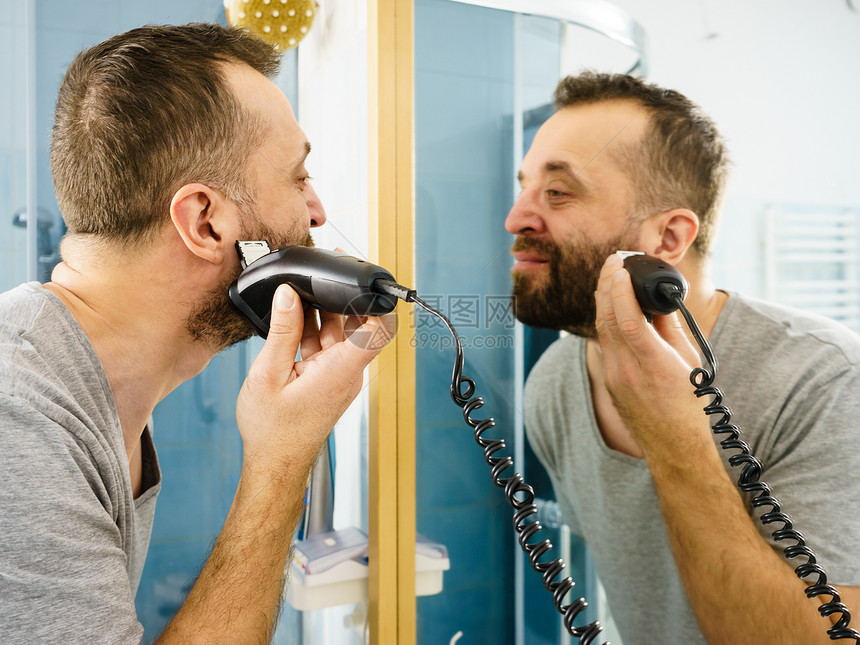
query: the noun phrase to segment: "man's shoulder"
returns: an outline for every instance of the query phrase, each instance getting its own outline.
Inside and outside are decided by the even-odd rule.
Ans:
[[[31,282],[22,284],[0,294],[0,327],[6,335],[14,330],[26,329],[48,302],[48,292],[39,283]]]
[[[585,339],[572,335],[564,335],[555,341],[542,353],[529,373],[529,380],[555,378],[561,369],[569,373],[577,363],[585,350]]]
[[[0,383],[8,385],[11,380],[20,384],[21,373],[31,368],[33,362],[39,362],[40,349],[36,346],[41,345],[38,331],[39,325],[38,321],[48,301],[40,291],[45,291],[36,283],[26,283],[0,294],[0,364],[3,368],[0,374]],[[45,343],[46,349],[50,350],[50,343]],[[7,389],[0,386],[0,391]]]
[[[537,363],[543,362],[552,363],[560,361],[566,362],[572,358],[581,355],[585,350],[586,339],[582,337],[569,334],[564,334],[551,344],[547,348],[541,356]]]
[[[68,410],[109,402],[110,397],[106,392],[109,388],[99,360],[83,331],[58,297],[37,283],[27,283],[0,295],[0,394],[28,401],[38,410],[47,410],[56,407]]]
[[[3,443],[18,450],[24,445],[31,461],[75,463],[93,486],[101,487],[99,472],[116,472],[124,454],[121,430],[109,383],[96,354],[83,331],[58,297],[37,283],[28,283],[0,295],[0,412],[4,420]]]
[[[771,353],[829,360],[853,368],[860,366],[860,335],[843,324],[827,317],[773,302],[731,293],[714,334],[715,345],[723,352],[745,351],[755,355]]]
[[[0,294],[0,343],[7,347],[19,345],[42,344],[49,348],[57,340],[73,341],[74,345],[86,345],[86,336],[78,323],[58,296],[37,282],[31,282],[22,284],[10,290]]]

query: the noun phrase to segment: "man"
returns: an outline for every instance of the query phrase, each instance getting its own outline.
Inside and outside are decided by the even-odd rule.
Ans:
[[[242,32],[207,24],[176,27],[145,27],[117,36],[78,55],[68,70],[59,93],[52,147],[52,168],[58,200],[68,228],[50,284],[26,284],[0,296],[0,471],[0,641],[7,643],[139,643],[143,632],[132,605],[147,547],[160,476],[148,422],[155,405],[181,383],[199,373],[219,350],[252,334],[252,329],[227,301],[227,287],[240,271],[234,241],[267,239],[272,247],[311,243],[308,229],[325,223],[325,212],[309,182],[304,163],[310,149],[285,97],[270,80],[280,62],[274,49]],[[244,446],[242,471],[232,507],[200,577],[159,642],[242,643],[267,641],[276,622],[284,572],[308,474],[330,429],[360,390],[363,369],[379,350],[348,341],[340,316],[305,314],[295,292],[283,286],[275,293],[270,333],[243,386],[237,404],[237,422]],[[364,321],[361,334],[388,333],[390,320]]]
[[[831,596],[806,599],[805,586],[818,580],[814,575],[804,582],[792,571],[806,559],[785,560],[781,550],[794,541],[776,542],[770,534],[782,524],[763,526],[735,485],[738,474],[716,442],[703,409],[712,397],[696,398],[688,376],[700,360],[691,335],[675,313],[646,323],[616,249],[644,252],[677,267],[690,283],[686,304],[713,345],[720,366],[716,381],[754,453],[765,464],[764,476],[849,607],[860,608],[859,508],[860,434],[854,429],[860,409],[860,343],[854,334],[832,322],[713,288],[709,267],[709,250],[726,173],[727,155],[713,124],[685,96],[624,76],[588,73],[562,80],[555,93],[557,112],[542,126],[521,165],[521,190],[505,224],[513,235],[515,313],[526,324],[570,331],[573,335],[554,342],[531,372],[526,388],[526,423],[531,444],[547,469],[568,524],[588,542],[625,645],[641,643],[809,644],[830,642],[826,631],[839,616],[823,619],[816,609]]]

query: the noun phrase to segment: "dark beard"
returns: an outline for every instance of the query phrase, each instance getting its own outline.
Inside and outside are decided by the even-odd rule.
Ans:
[[[227,278],[219,285],[208,292],[200,299],[196,308],[186,321],[186,330],[195,342],[205,343],[217,351],[247,339],[256,334],[256,330],[251,324],[234,306],[228,296],[229,286],[238,278],[242,268],[237,268],[235,274]],[[250,213],[243,213],[241,240],[266,240],[273,251],[284,247],[298,244],[313,247],[314,243],[310,233],[294,231],[283,235],[278,235],[271,229],[260,223]],[[253,225],[246,228],[249,223]]]
[[[549,260],[549,276],[540,284],[532,284],[539,279],[524,272],[513,273],[512,308],[518,320],[533,327],[563,330],[588,338],[596,337],[595,325],[596,309],[594,295],[602,266],[609,255],[620,249],[627,250],[626,240],[632,239],[629,230],[617,238],[599,245],[567,245],[561,246],[526,237],[518,237],[513,246],[512,251],[532,251]]]

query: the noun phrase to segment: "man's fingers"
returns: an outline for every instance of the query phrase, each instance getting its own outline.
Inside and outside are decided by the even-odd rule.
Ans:
[[[602,296],[609,301],[605,308],[611,311],[611,315],[606,315],[608,330],[619,344],[623,342],[632,355],[644,366],[658,365],[667,349],[674,351],[685,365],[692,366],[699,364],[698,352],[687,335],[677,312],[667,315],[654,316],[652,324],[648,324],[634,293],[630,274],[620,266],[613,271],[612,267],[620,263],[614,262],[603,267],[611,274],[605,277],[603,289],[610,292]]]
[[[289,285],[280,285],[274,295],[268,336],[252,368],[252,374],[266,378],[282,378],[284,383],[289,379],[303,332],[301,300]]]
[[[612,255],[607,260],[601,270],[595,295],[596,313],[596,328],[601,347],[605,351],[609,350],[624,342],[619,329],[612,293],[613,276],[619,271],[623,272],[621,260],[618,256]]]
[[[624,268],[620,268],[612,274],[609,285],[611,302],[618,333],[632,350],[636,353],[647,352],[652,345],[654,334],[653,328],[649,325],[634,294],[630,275]]]
[[[321,350],[322,346],[320,339],[320,329],[317,317],[318,310],[311,306],[307,305],[304,312],[304,331],[301,340],[301,356],[304,361]]]
[[[686,327],[677,311],[665,316],[656,316],[653,322],[655,329],[662,338],[671,346],[675,349],[687,365],[692,366],[698,366],[701,361],[698,348],[693,343],[690,339],[686,331]]]
[[[392,339],[396,332],[396,316],[393,312],[377,317],[369,317],[362,319],[354,317],[347,319],[344,331],[348,342],[362,350],[376,354]]]
[[[630,275],[623,267],[623,262],[619,256],[609,256],[601,272],[596,296],[597,312],[597,331],[602,351],[606,357],[611,357],[617,364],[628,364],[632,361],[649,364],[655,361],[663,347],[658,331],[647,321],[635,296]],[[689,348],[683,344],[676,334],[682,333],[678,328],[678,319],[670,316],[667,320],[661,321],[679,347]]]
[[[319,342],[322,348],[328,347],[344,339],[344,316],[324,311],[319,311],[320,321],[320,325]]]

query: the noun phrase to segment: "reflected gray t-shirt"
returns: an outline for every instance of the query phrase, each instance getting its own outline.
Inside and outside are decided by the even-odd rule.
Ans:
[[[143,494],[133,500],[127,459],[117,410],[106,374],[88,338],[60,299],[37,283],[28,283],[0,295],[0,488],[0,643],[139,643],[144,632],[135,615],[134,597],[144,564],[161,477],[149,427],[143,435]]]
[[[723,390],[735,424],[764,466],[763,477],[827,571],[829,583],[860,585],[860,409],[860,337],[832,321],[731,293],[710,338],[719,366],[715,385]],[[705,642],[688,601],[674,559],[652,477],[644,461],[614,451],[605,444],[595,422],[585,356],[585,340],[568,336],[549,347],[530,374],[525,393],[526,423],[529,441],[549,474],[566,522],[588,543],[625,645],[662,643],[691,645]],[[788,542],[777,546],[767,529],[756,519],[757,529],[780,554]],[[728,466],[726,451],[719,450],[730,476],[736,483],[738,470]],[[712,531],[722,531],[720,517],[712,517]],[[790,561],[795,568],[803,559]],[[738,642],[750,642],[749,634]]]

